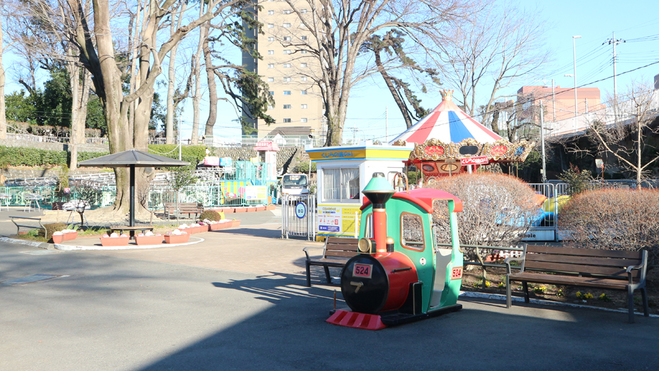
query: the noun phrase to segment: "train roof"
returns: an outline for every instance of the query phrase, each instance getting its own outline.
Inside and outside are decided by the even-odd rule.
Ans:
[[[433,202],[436,200],[453,200],[455,205],[454,212],[461,212],[463,209],[463,205],[461,200],[455,196],[445,191],[431,188],[421,188],[402,192],[398,192],[393,195],[392,198],[407,200],[423,208],[426,212],[431,213],[433,212]],[[365,198],[361,210],[363,210],[372,203],[369,200]]]

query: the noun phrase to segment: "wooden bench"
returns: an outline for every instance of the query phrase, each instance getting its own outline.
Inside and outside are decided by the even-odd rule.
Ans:
[[[605,250],[529,245],[524,247],[522,256],[518,258],[506,258],[504,262],[507,266],[506,285],[507,307],[511,307],[511,281],[522,281],[526,304],[529,300],[527,282],[590,287],[615,290],[628,291],[628,306],[629,322],[634,323],[634,307],[633,294],[638,288],[641,292],[645,316],[649,316],[649,312],[646,288],[646,275],[648,255],[647,251],[637,251]],[[519,272],[512,274],[510,261],[521,261]]]
[[[307,286],[311,287],[310,272],[310,266],[323,266],[325,272],[327,283],[331,285],[331,278],[329,270],[329,267],[337,267],[342,268],[350,258],[358,254],[358,239],[353,238],[327,237],[323,250],[322,258],[312,258],[309,254],[309,250],[314,248],[318,249],[321,247],[305,247],[303,250],[306,256],[306,274]]]
[[[14,224],[16,225],[17,229],[17,235],[20,234],[20,229],[21,227],[25,228],[34,229],[43,229],[45,234],[45,238],[48,239],[47,230],[41,222],[41,217],[33,217],[13,216],[9,216]],[[21,220],[28,220],[35,221],[39,224],[37,225],[23,224],[19,224]],[[16,222],[16,220],[19,220],[19,223]]]
[[[203,203],[178,203],[178,207],[176,202],[172,203],[164,203],[164,213],[168,220],[172,216],[177,216],[181,214],[188,214],[188,218],[192,213],[196,217],[204,211]]]

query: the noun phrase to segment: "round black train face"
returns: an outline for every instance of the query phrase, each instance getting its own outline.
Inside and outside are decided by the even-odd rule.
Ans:
[[[344,267],[341,274],[341,289],[343,297],[350,308],[356,312],[372,314],[378,313],[384,306],[387,301],[389,289],[389,280],[387,276],[386,271],[382,264],[372,256],[363,254],[355,256],[348,261]]]

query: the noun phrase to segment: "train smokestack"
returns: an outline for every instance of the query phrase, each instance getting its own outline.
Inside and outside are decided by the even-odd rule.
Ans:
[[[376,253],[387,253],[387,220],[385,206],[386,202],[391,198],[395,191],[386,179],[382,172],[376,172],[365,188],[362,192],[373,205],[373,232],[376,244]]]

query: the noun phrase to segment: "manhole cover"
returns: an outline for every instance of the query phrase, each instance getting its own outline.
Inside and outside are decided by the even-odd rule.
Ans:
[[[19,285],[33,283],[35,282],[51,280],[57,278],[64,277],[68,277],[68,275],[60,275],[38,274],[28,276],[24,277],[6,281],[1,282],[8,285]]]

